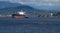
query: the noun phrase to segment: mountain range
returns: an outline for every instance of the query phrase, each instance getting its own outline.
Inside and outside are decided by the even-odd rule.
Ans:
[[[11,14],[16,13],[22,10],[26,12],[30,12],[29,13],[36,11],[41,11],[39,10],[34,8],[27,5],[16,3],[12,3],[8,2],[0,1],[0,14]]]
[[[13,3],[2,1],[0,1],[0,9],[5,8],[11,7],[15,7],[21,5],[18,3]]]
[[[49,10],[37,9],[27,5],[16,3],[12,3],[8,2],[0,1],[0,14],[13,14],[18,12],[22,10],[29,13],[38,12],[47,12],[45,11],[50,12],[51,12],[51,10]],[[52,11],[56,11],[57,10],[52,10]]]

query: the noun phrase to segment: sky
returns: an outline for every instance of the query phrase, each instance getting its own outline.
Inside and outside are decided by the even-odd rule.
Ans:
[[[54,8],[58,7],[59,9],[60,5],[60,0],[0,0],[1,1],[6,1],[14,3],[17,3],[29,5],[34,7],[38,6],[43,7],[41,6],[46,7],[56,7]]]

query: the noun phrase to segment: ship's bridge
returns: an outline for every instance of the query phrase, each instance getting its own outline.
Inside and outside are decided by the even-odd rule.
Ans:
[[[22,11],[18,12],[18,14],[23,15],[25,15],[27,13],[21,10]]]

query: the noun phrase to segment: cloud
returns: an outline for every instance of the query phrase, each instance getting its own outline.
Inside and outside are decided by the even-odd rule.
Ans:
[[[59,5],[60,1],[60,0],[30,0],[28,1],[26,0],[25,3],[33,6],[59,6],[60,4]]]
[[[22,4],[26,4],[23,2],[18,2],[18,3]]]
[[[0,0],[1,1],[6,1],[15,2],[28,5],[35,6],[60,6],[60,0]]]
[[[46,2],[59,2],[60,0],[43,0]]]

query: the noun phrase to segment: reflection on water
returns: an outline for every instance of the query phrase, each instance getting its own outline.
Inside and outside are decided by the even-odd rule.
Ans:
[[[6,18],[0,18],[0,32],[3,33],[60,33],[59,29],[60,31],[60,19],[56,18],[57,19],[53,18],[30,18],[18,19]]]

